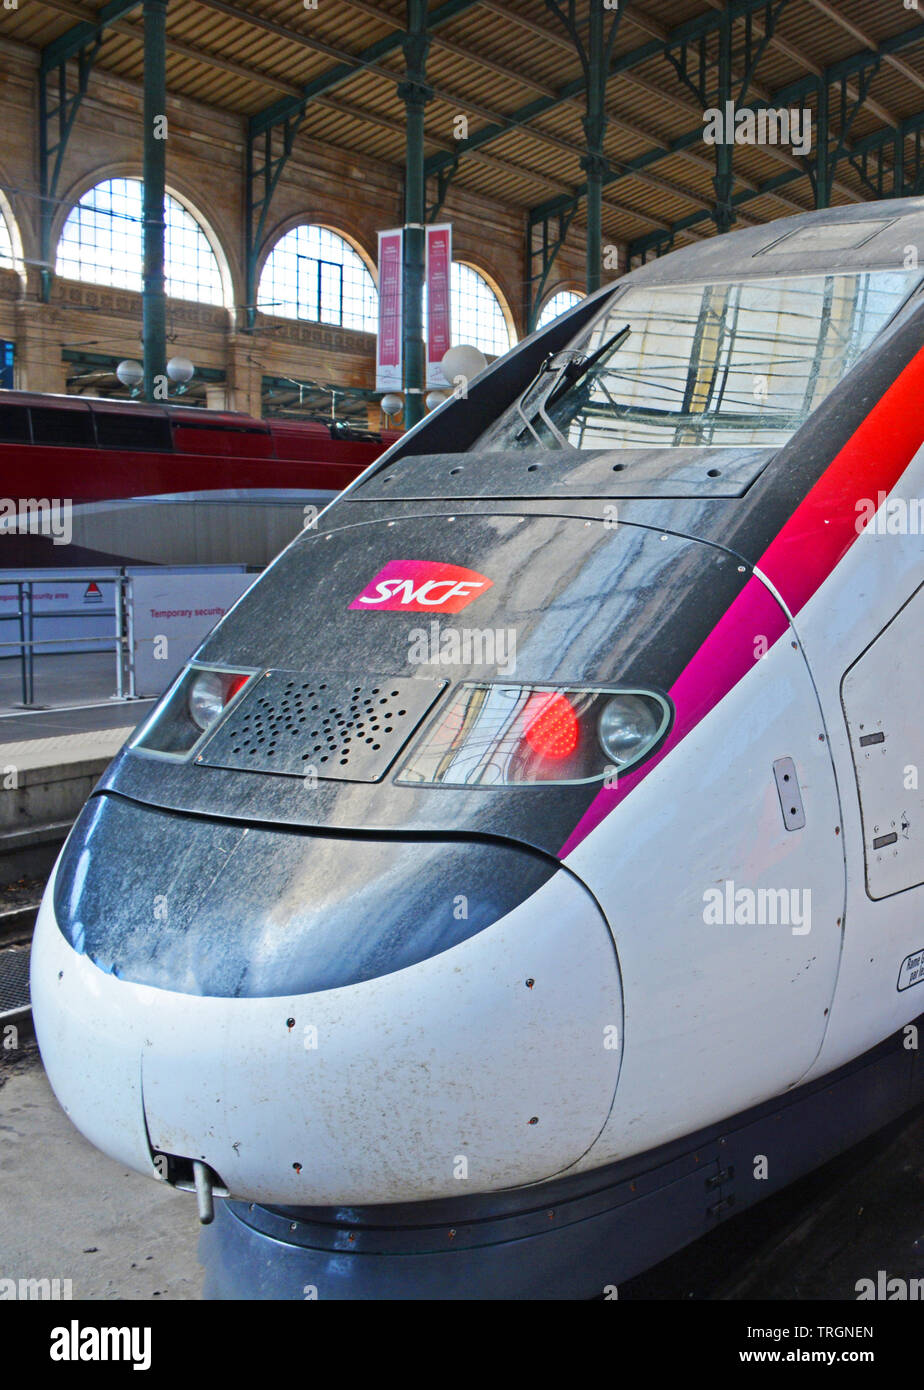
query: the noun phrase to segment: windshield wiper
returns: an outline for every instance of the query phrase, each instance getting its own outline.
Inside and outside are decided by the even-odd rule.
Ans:
[[[631,334],[631,326],[627,323],[604,341],[598,349],[586,356],[574,354],[559,374],[559,378],[543,401],[543,408],[549,407],[563,394],[585,377],[605,354],[618,349]]]
[[[564,350],[544,360],[537,373],[516,402],[516,408],[526,427],[539,444],[544,442],[532,422],[537,416],[562,447],[567,447],[567,440],[547,414],[547,408],[587,375],[603,355],[618,348],[631,333],[630,324],[625,324],[602,343],[598,349],[588,355],[572,350]],[[544,374],[555,374],[546,391],[538,400],[531,416],[527,416],[522,405]]]

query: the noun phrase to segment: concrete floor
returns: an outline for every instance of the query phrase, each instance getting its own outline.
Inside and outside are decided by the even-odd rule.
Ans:
[[[0,1278],[71,1279],[73,1299],[104,1300],[198,1300],[201,1296],[202,1272],[196,1261],[198,1226],[194,1198],[132,1172],[98,1152],[73,1127],[55,1100],[33,1042],[24,1040],[17,1053],[1,1054],[0,1071]]]
[[[116,692],[116,668],[114,652],[78,652],[36,655],[34,661],[33,696],[38,706],[57,707],[109,700]],[[20,660],[17,656],[0,658],[0,714],[21,707],[22,693]]]
[[[109,653],[79,653],[36,657],[34,693],[38,705],[28,710],[22,709],[19,662],[8,658],[0,660],[0,743],[49,738],[139,724],[152,707],[154,700],[115,700],[114,658]]]

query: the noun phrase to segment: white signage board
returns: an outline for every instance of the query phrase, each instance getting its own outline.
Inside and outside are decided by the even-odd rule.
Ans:
[[[152,572],[132,576],[134,624],[134,653],[137,693],[141,697],[161,694],[211,630],[257,577],[253,574],[208,572],[177,574]]]

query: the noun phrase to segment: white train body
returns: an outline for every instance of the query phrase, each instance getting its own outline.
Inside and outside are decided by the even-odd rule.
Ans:
[[[924,1092],[914,1024],[924,1007],[924,656],[924,505],[924,295],[897,253],[924,233],[924,199],[812,215],[734,235],[642,268],[526,343],[407,436],[288,549],[220,625],[93,795],[48,886],[33,944],[32,995],[42,1056],[60,1102],[92,1143],[137,1171],[229,1195],[203,1249],[213,1293],[295,1297],[306,1280],[337,1296],[582,1293],[632,1273],[914,1103]],[[664,412],[617,395],[594,417],[588,363],[626,307],[630,344],[632,293],[772,280],[829,282],[826,335],[837,320],[841,275],[895,301],[837,375],[819,328],[818,360],[832,376],[782,442],[754,437],[723,447],[721,398],[707,441],[701,430],[702,340],[673,446],[576,451],[561,404],[582,391],[583,428],[659,431]],[[409,644],[475,629],[519,636],[515,675],[487,661],[409,660]],[[549,388],[536,366],[572,339],[585,349]],[[187,730],[189,702],[218,691],[215,717]],[[771,1183],[751,1175],[756,1152],[766,1155]]]

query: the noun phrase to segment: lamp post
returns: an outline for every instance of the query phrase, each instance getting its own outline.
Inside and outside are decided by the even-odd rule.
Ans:
[[[175,394],[182,394],[195,374],[195,366],[191,360],[185,357],[176,356],[170,359],[166,364],[166,377],[177,389]],[[117,378],[122,385],[129,389],[133,398],[139,395],[141,386],[145,379],[145,370],[141,363],[132,359],[124,359],[118,363],[115,373]]]
[[[163,375],[166,355],[165,230],[166,132],[164,125],[166,114],[166,24],[167,0],[144,0],[144,129],[143,162],[143,328],[144,393],[149,402],[155,399],[156,378]]]

